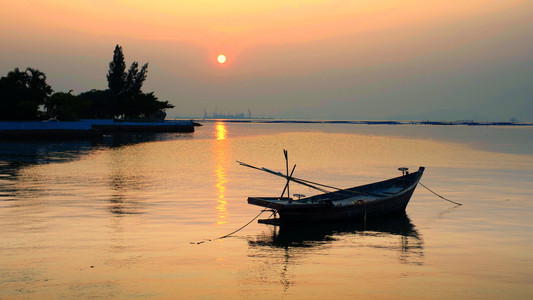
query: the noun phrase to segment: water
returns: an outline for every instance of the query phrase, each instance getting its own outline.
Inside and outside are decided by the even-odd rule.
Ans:
[[[192,134],[173,134],[106,137],[101,142],[29,143],[0,143],[0,299],[53,298],[151,298],[196,299],[245,298],[264,299],[283,298],[310,299],[339,298],[428,298],[527,299],[533,297],[533,189],[533,128],[515,127],[413,126],[329,124],[265,124],[207,123]],[[456,206],[440,199],[419,186],[409,204],[406,216],[383,222],[371,220],[367,223],[279,228],[254,222],[233,237],[197,244],[226,234],[242,226],[259,212],[259,208],[246,204],[247,196],[279,196],[284,184],[283,179],[239,166],[235,160],[282,171],[285,167],[282,149],[289,150],[290,164],[297,164],[295,176],[340,187],[349,187],[400,175],[397,167],[406,166],[415,171],[421,164],[427,168],[421,182],[437,192],[464,205]],[[291,184],[291,192],[312,195],[316,192]]]

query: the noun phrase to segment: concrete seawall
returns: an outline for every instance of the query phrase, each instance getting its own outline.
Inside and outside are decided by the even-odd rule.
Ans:
[[[105,133],[132,132],[166,132],[164,133],[173,132],[194,132],[194,124],[190,121],[183,121],[179,122],[115,122],[111,124],[93,124],[93,128],[102,130]]]
[[[117,122],[111,119],[104,119],[102,120],[82,120],[74,122],[69,122],[47,121],[41,122],[37,121],[19,122],[0,122],[0,140],[30,140],[34,139],[38,140],[47,139],[91,139],[98,138],[107,133],[136,132],[167,133],[169,132],[184,133],[194,132],[194,124],[190,121],[149,122]]]

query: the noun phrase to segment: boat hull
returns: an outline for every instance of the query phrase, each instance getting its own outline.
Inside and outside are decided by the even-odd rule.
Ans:
[[[346,206],[304,210],[295,210],[287,209],[277,210],[281,223],[290,223],[307,222],[311,221],[316,222],[334,222],[363,220],[366,219],[404,213],[414,191],[414,188],[410,191],[405,193],[400,196],[389,199],[383,199],[383,201],[378,201],[374,203],[368,203],[361,205],[354,205]]]
[[[396,214],[404,213],[409,202],[424,171],[422,166],[417,172],[383,181],[339,191],[319,195],[307,198],[296,200],[285,198],[252,197],[248,198],[248,203],[277,211],[280,223],[317,222],[335,222],[351,220],[362,220]]]

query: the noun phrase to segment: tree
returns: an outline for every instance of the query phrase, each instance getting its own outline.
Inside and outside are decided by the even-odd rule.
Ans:
[[[153,92],[148,93],[140,93],[133,97],[131,105],[129,105],[125,116],[129,119],[159,120],[164,120],[166,114],[163,110],[175,107],[167,101],[161,101],[155,96]]]
[[[138,71],[138,64],[134,62],[126,77],[130,87],[129,91],[135,91],[127,95],[124,92],[120,97],[110,90],[93,90],[79,94],[79,98],[81,102],[86,104],[78,115],[83,118],[96,118],[96,119],[121,117],[130,120],[164,120],[166,114],[164,110],[175,107],[167,101],[161,101],[155,96],[153,92],[147,93],[143,93],[140,89],[146,77],[147,64]]]
[[[131,114],[131,106],[134,98],[137,96],[142,94],[141,88],[147,76],[148,67],[148,63],[143,65],[139,71],[139,62],[134,61],[131,65],[127,73],[125,72],[126,68],[123,51],[121,46],[117,44],[115,48],[113,58],[109,65],[107,77],[109,90],[113,96],[111,100],[112,104],[112,112],[114,117],[130,118]]]
[[[109,64],[109,68],[107,76],[109,90],[110,89],[116,96],[125,98],[129,100],[132,97],[140,93],[143,84],[147,76],[148,63],[142,66],[140,72],[138,69],[138,62],[134,61],[131,65],[127,73],[125,71],[126,66],[121,45],[116,45],[114,52],[113,59]]]
[[[126,79],[126,75],[125,71],[126,65],[124,61],[124,57],[122,47],[117,44],[114,51],[113,60],[109,64],[109,70],[107,75],[108,85],[109,89],[116,95],[118,96],[122,93]]]
[[[61,121],[73,121],[77,120],[84,111],[86,111],[89,106],[89,103],[78,96],[72,95],[70,90],[70,93],[59,92],[54,94],[48,99],[46,107],[49,116]]]
[[[37,119],[43,114],[39,110],[39,106],[45,104],[48,98],[53,91],[51,87],[46,82],[46,75],[42,72],[36,69],[31,68],[27,68],[25,72],[21,72],[17,67],[14,70],[8,73],[6,77],[0,78],[0,119],[7,120],[28,120]]]
[[[46,75],[42,72],[36,69],[30,68],[26,68],[27,81],[27,85],[29,92],[30,101],[34,101],[40,105],[45,104],[48,98],[53,92],[52,88],[46,82]]]
[[[112,119],[117,115],[116,112],[119,111],[118,102],[114,101],[117,97],[109,90],[97,90],[93,89],[93,90],[82,93],[78,96],[82,102],[86,103],[88,105],[80,112],[79,117],[83,118],[92,119]]]
[[[141,93],[141,89],[144,82],[147,76],[148,62],[143,66],[139,72],[138,69],[138,62],[133,62],[129,70],[127,75],[123,93],[125,97],[130,98],[128,97],[133,97]]]

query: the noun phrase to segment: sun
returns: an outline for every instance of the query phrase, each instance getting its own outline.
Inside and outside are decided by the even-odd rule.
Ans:
[[[221,64],[224,64],[226,61],[226,56],[222,54],[221,54],[217,57],[217,61]]]

